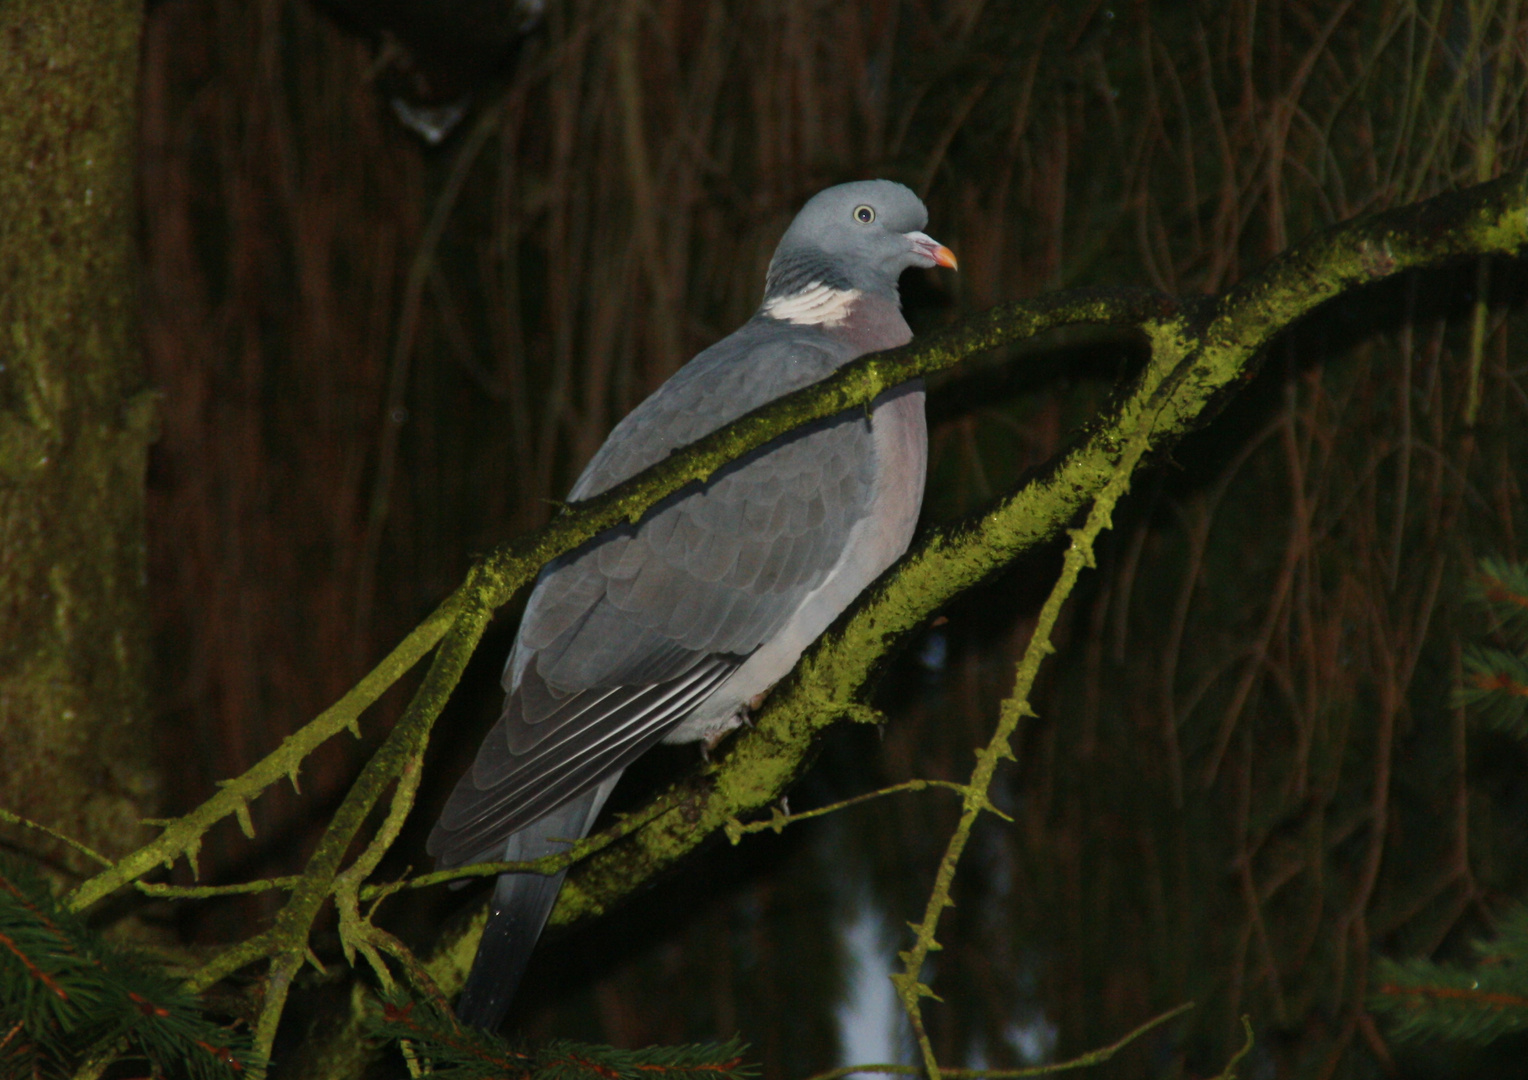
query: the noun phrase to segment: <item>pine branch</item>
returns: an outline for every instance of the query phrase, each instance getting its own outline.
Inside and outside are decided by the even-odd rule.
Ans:
[[[379,1011],[370,1019],[370,1037],[381,1041],[405,1042],[425,1075],[445,1075],[454,1080],[692,1080],[747,1080],[757,1074],[756,1068],[742,1061],[748,1047],[735,1038],[723,1043],[649,1047],[634,1051],[557,1039],[537,1048],[522,1048],[496,1036],[460,1025],[450,1013],[432,1005],[394,996],[383,1002]]]
[[[1403,1040],[1463,1042],[1482,1045],[1512,1033],[1528,1030],[1528,967],[1521,963],[1508,967],[1477,966],[1470,968],[1438,964],[1422,958],[1399,962],[1381,958],[1377,968],[1378,984],[1368,1003],[1372,1011],[1388,1020],[1393,1035]]]
[[[1453,696],[1456,706],[1469,707],[1481,724],[1519,739],[1528,740],[1528,567],[1500,558],[1481,558],[1476,573],[1467,584],[1467,597],[1491,622],[1505,648],[1476,644],[1466,646],[1463,652],[1464,677]]]
[[[199,1001],[148,960],[111,944],[90,930],[52,895],[42,880],[8,861],[0,863],[0,1018],[0,1075],[68,1075],[88,1062],[107,1063],[119,1057],[145,1061],[157,1075],[183,1076],[195,1080],[223,1080],[241,1074],[253,1060],[246,1037],[204,1016]]]
[[[1494,937],[1472,943],[1480,961],[1468,967],[1418,958],[1398,962],[1381,958],[1377,964],[1378,985],[1370,1000],[1370,1010],[1386,1018],[1397,1038],[1486,1044],[1510,1033],[1528,1030],[1528,907],[1516,907],[1500,920]],[[1453,695],[1456,706],[1469,707],[1479,724],[1528,741],[1528,569],[1501,558],[1484,558],[1468,587],[1469,598],[1489,616],[1499,631],[1518,651],[1472,644],[1463,649],[1464,676]]]
[[[1528,567],[1497,557],[1485,557],[1480,560],[1477,575],[1470,581],[1470,595],[1475,602],[1485,607],[1497,621],[1504,632],[1515,637],[1520,644],[1528,644]]]
[[[1500,919],[1494,936],[1471,943],[1479,961],[1472,966],[1440,964],[1421,957],[1401,962],[1381,959],[1377,967],[1378,985],[1369,1002],[1371,1010],[1389,1020],[1393,1033],[1400,1039],[1464,1042],[1483,1045],[1510,1034],[1528,1030],[1528,906],[1517,906]]]
[[[1520,739],[1528,740],[1528,657],[1489,647],[1473,645],[1463,649],[1464,679],[1454,694],[1455,704],[1471,708],[1478,723]]]

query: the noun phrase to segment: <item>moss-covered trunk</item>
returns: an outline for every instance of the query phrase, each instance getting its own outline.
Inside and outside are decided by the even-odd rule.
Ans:
[[[0,7],[0,807],[43,823],[110,855],[142,841],[136,822],[156,801],[155,753],[146,696],[147,630],[144,561],[144,485],[146,450],[154,435],[154,397],[147,391],[138,339],[133,228],[137,72],[143,6],[134,0],[60,3],[55,0],[14,0]],[[4,825],[3,840],[80,870],[81,857],[36,832]]]

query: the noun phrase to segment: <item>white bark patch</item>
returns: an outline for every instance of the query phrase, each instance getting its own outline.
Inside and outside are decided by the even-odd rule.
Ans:
[[[854,302],[863,295],[858,289],[837,289],[814,280],[797,293],[767,299],[762,310],[769,317],[799,325],[837,326],[847,320]]]

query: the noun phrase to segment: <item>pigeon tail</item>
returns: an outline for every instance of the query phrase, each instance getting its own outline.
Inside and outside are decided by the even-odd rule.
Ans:
[[[493,1033],[504,1020],[540,934],[553,907],[567,871],[551,874],[505,874],[498,876],[487,923],[456,1011],[457,1017],[465,1024]],[[506,861],[529,861],[568,850],[569,842],[585,837],[620,775],[619,771],[595,787],[565,803],[509,838],[502,858]]]

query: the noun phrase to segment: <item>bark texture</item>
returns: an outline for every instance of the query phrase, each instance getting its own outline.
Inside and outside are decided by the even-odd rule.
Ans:
[[[156,802],[157,779],[146,691],[147,662],[144,503],[145,458],[156,428],[155,396],[146,387],[138,337],[133,236],[136,91],[142,6],[132,0],[60,3],[55,0],[19,0],[0,6],[0,763],[0,807],[45,824],[109,855],[136,847],[145,838],[136,823]],[[86,868],[83,856],[33,830],[2,826],[4,840],[76,872]]]

